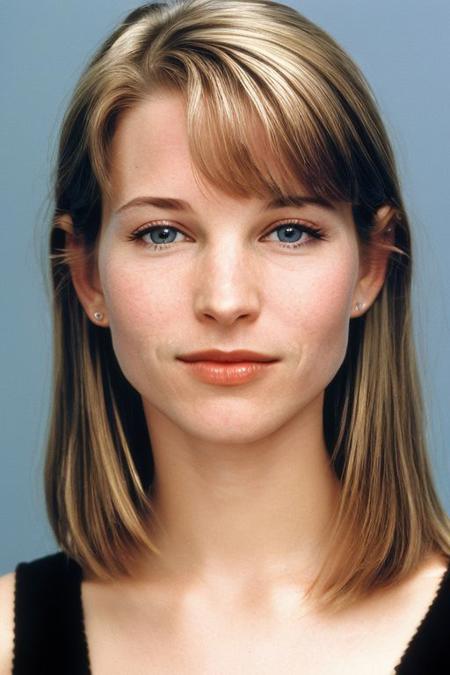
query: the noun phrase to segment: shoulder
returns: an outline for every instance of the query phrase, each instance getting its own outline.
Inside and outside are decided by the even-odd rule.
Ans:
[[[406,581],[403,585],[404,594],[407,594],[419,604],[424,604],[431,609],[434,602],[438,600],[443,596],[447,598],[450,591],[450,560],[440,554],[436,554],[426,558],[422,563]]]
[[[415,585],[419,590],[414,597],[419,599],[423,608],[420,619],[417,623],[415,631],[409,642],[403,657],[400,672],[414,672],[439,673],[450,672],[450,648],[449,644],[450,608],[450,561],[442,557],[433,559],[427,562],[416,576]]]
[[[20,562],[16,568],[16,572],[28,574],[39,574],[39,575],[57,572],[59,571],[63,572],[73,565],[74,561],[62,551],[60,551],[25,562]]]
[[[14,635],[14,601],[15,579],[15,571],[0,577],[0,605],[1,609],[0,616],[0,675],[10,675],[12,667]]]
[[[417,572],[425,578],[439,577],[442,578],[449,569],[450,565],[450,557],[439,553],[433,553],[426,557],[422,564]]]
[[[420,567],[412,578],[411,584],[413,589],[415,589],[419,597],[423,594],[424,598],[431,596],[433,603],[429,605],[430,609],[435,604],[439,604],[444,597],[447,602],[450,591],[450,560],[440,554],[428,558]]]
[[[58,591],[60,587],[76,577],[79,568],[76,562],[69,558],[64,552],[61,551],[26,562],[20,562],[16,567],[15,573],[16,577],[16,611],[19,616],[53,593]]]
[[[67,596],[73,594],[81,577],[81,567],[63,551],[55,553],[26,562],[22,562],[18,564],[15,571],[16,579],[16,594],[15,598],[16,616],[18,620],[26,619],[36,621],[38,616],[44,617],[47,612],[54,615],[57,607],[66,600]]]
[[[28,607],[34,602],[38,602],[53,588],[57,587],[61,580],[77,572],[79,568],[75,562],[64,553],[60,551],[55,553],[26,562],[18,563],[14,572],[11,572],[0,577],[0,675],[10,675],[13,661],[17,619],[24,616]]]

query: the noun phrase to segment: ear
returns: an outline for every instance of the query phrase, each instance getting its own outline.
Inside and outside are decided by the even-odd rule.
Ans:
[[[73,221],[70,215],[66,213],[58,217],[54,223],[54,227],[65,231],[65,259],[70,269],[71,278],[78,298],[89,319],[98,326],[106,327],[108,323],[104,297],[99,276],[95,251],[89,251],[81,237],[74,232]]]
[[[389,258],[391,253],[395,248],[395,222],[398,210],[389,205],[384,205],[375,213],[373,225],[371,229],[371,241],[361,248],[361,258],[359,279],[355,288],[352,305],[351,318],[363,315],[373,303],[383,287],[386,275]]]

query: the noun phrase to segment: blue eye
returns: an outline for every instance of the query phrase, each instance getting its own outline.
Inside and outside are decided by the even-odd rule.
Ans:
[[[177,228],[165,226],[154,226],[146,228],[147,229],[142,232],[137,233],[139,237],[143,239],[144,236],[148,234],[156,240],[151,239],[149,243],[152,243],[157,246],[171,244],[174,240],[174,233],[178,232],[182,234]]]
[[[186,236],[180,229],[170,225],[163,224],[159,225],[146,225],[129,235],[127,239],[134,240],[139,240],[147,247],[153,250],[161,250],[170,248],[171,244],[180,242],[175,242],[176,235],[179,234]],[[276,232],[281,232],[283,237],[287,237],[285,241],[278,242],[283,248],[296,248],[300,246],[308,245],[312,240],[325,239],[323,231],[316,227],[295,221],[289,221],[278,225],[269,232],[265,237]],[[150,238],[150,242],[144,239],[148,234]],[[305,234],[309,235],[305,238]]]
[[[311,242],[311,237],[315,239],[324,239],[322,231],[317,228],[294,222],[290,222],[279,225],[268,234],[271,234],[275,232],[280,233],[287,238],[284,242],[279,242],[285,247],[292,248],[296,248],[299,246],[303,246]],[[302,236],[306,233],[309,237]]]

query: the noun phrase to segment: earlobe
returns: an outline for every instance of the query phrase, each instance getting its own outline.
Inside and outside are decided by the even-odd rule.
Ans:
[[[366,246],[361,263],[359,279],[354,292],[352,318],[359,316],[366,312],[376,299],[381,291],[384,284],[390,255],[395,246],[395,221],[398,211],[390,205],[384,205],[375,214],[371,231],[371,242]]]
[[[65,231],[65,260],[70,270],[71,280],[78,298],[88,317],[92,322],[103,327],[108,325],[103,293],[99,277],[95,252],[88,250],[83,240],[75,234],[72,219],[69,213],[64,213],[55,220],[54,227]]]

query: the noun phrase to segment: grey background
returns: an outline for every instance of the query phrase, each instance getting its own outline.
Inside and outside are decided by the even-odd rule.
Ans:
[[[48,413],[51,376],[51,324],[43,277],[51,171],[59,124],[77,78],[91,54],[121,18],[139,3],[122,0],[50,0],[30,1],[0,2],[0,23],[3,27],[0,48],[2,106],[0,112],[1,182],[1,300],[0,459],[0,574],[12,571],[18,562],[54,552],[57,548],[46,519],[42,481],[43,447]],[[449,341],[449,211],[448,159],[450,152],[448,117],[450,98],[448,70],[450,53],[448,30],[450,23],[450,3],[446,0],[376,0],[302,0],[288,2],[333,35],[362,68],[377,97],[396,152],[407,205],[412,221],[416,265],[414,287],[415,329],[428,413],[428,435],[436,484],[446,510],[450,511],[449,458],[450,417],[448,413],[450,370]]]

